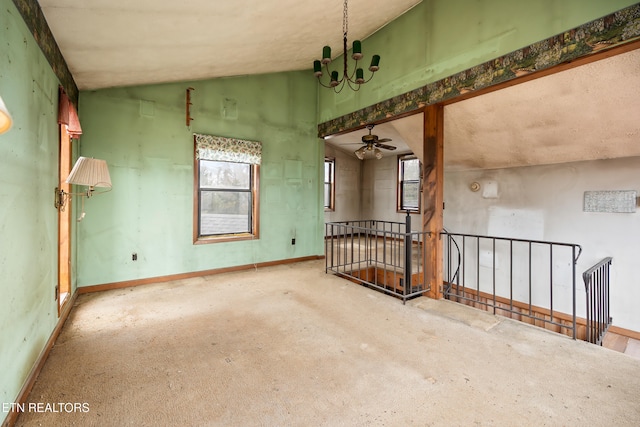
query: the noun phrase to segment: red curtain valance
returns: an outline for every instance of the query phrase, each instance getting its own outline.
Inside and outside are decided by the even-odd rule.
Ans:
[[[60,86],[59,96],[59,100],[58,123],[67,125],[69,134],[71,138],[78,138],[82,134],[82,130],[76,109],[63,89]]]

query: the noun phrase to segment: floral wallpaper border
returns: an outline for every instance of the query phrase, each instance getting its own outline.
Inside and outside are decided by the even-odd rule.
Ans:
[[[78,106],[78,89],[65,60],[49,27],[39,4],[36,0],[12,0],[33,36],[62,85],[69,98],[77,109]]]
[[[606,49],[640,39],[640,3],[634,5],[547,39],[419,88],[354,112],[318,125],[318,136],[322,137],[350,129],[385,118],[416,110],[470,92],[489,87],[528,74],[537,72]]]
[[[202,159],[207,160],[237,162],[237,163],[260,164],[262,153],[262,144],[261,142],[201,134],[194,133],[195,151],[196,160]]]

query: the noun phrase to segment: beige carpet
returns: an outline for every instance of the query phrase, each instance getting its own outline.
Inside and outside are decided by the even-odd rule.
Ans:
[[[33,426],[191,426],[300,426],[591,425],[640,425],[640,361],[615,352],[449,302],[421,298],[404,305],[399,300],[324,273],[324,261],[315,261],[80,296],[28,400],[35,407],[61,403],[82,404],[81,410],[66,412],[65,405],[51,408],[62,412],[25,411],[16,425]]]

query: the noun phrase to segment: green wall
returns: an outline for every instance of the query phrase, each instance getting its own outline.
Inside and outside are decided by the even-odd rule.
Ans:
[[[465,70],[603,16],[637,3],[632,0],[424,0],[420,4],[370,37],[363,41],[364,62],[367,67],[373,53],[381,56],[380,69],[373,79],[356,92],[345,89],[339,94],[318,86],[318,124],[385,100]],[[342,62],[342,56],[329,65],[333,71]],[[365,69],[365,79],[369,72]]]
[[[53,205],[53,190],[58,184],[58,138],[57,121],[58,81],[13,4],[10,0],[0,0],[0,93],[14,119],[13,129],[0,136],[0,404],[14,402],[35,361],[41,352],[55,327],[58,318],[54,290],[57,283],[57,212]],[[0,422],[7,415],[0,411]]]
[[[321,141],[316,138],[315,82],[304,71],[148,86],[130,87],[80,92],[80,117],[84,132],[81,140],[80,155],[105,159],[109,164],[113,187],[111,192],[94,197],[86,203],[86,216],[79,226],[78,284],[85,286],[322,254],[322,211],[319,175],[323,157]],[[260,238],[255,240],[197,245],[192,244],[193,206],[193,132],[261,141],[263,145],[263,160],[260,173]],[[185,124],[185,89],[193,86],[191,130]],[[138,253],[138,261],[132,261],[133,252]],[[290,245],[295,236],[296,246]]]

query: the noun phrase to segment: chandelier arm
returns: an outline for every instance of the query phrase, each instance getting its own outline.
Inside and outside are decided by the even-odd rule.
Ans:
[[[347,83],[349,86],[351,90],[355,91],[359,91],[361,86],[361,84],[355,83],[351,81],[353,80],[347,79]]]
[[[347,81],[345,73],[341,78],[336,80],[337,84],[334,86],[329,85],[322,83],[319,76],[318,78],[318,82],[324,87],[333,89],[335,93],[340,93],[343,89],[345,85],[345,81]],[[331,79],[331,72],[328,66],[328,64],[325,64],[325,69],[328,75],[329,75],[329,79]]]
[[[328,85],[321,83],[320,83],[323,87],[335,89],[335,87],[331,85],[331,77],[332,71],[329,69],[328,64],[324,64],[325,68],[325,70],[329,78],[329,83]],[[342,78],[336,80],[338,84],[342,82],[344,78],[344,74]],[[317,78],[320,79],[320,77]]]
[[[356,58],[355,62],[354,67],[350,75],[348,75],[347,79],[353,82],[355,82],[354,76],[355,78],[356,74],[356,71],[358,67],[358,61]],[[347,74],[344,75],[347,76]]]
[[[364,84],[370,81],[374,77],[375,73],[376,72],[371,72],[371,76],[362,83],[363,84]]]
[[[326,88],[333,88],[328,84],[326,84],[322,82],[322,75],[318,75],[320,76],[317,76],[318,83],[322,86]],[[324,64],[325,71],[330,79],[331,78],[331,74],[329,68],[328,69],[328,64]]]
[[[327,64],[324,64],[325,69],[327,74],[329,77],[330,79],[331,75],[331,71],[328,66],[328,62]]]
[[[346,80],[344,78],[340,80],[340,84],[337,86],[333,87],[335,93],[339,93],[343,90],[345,86],[345,82]],[[338,88],[339,86],[339,90]]]
[[[331,86],[325,84],[321,81],[321,77],[318,77],[318,83],[322,86],[326,88],[331,88]]]

